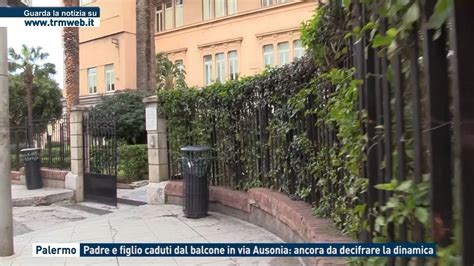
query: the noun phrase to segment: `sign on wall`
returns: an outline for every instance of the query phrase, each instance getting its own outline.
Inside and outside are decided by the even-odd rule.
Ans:
[[[153,103],[155,104],[149,104],[146,108],[146,130],[149,131],[153,130],[157,130],[157,103]]]

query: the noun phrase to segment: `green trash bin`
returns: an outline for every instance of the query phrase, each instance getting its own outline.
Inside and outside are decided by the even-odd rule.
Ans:
[[[188,146],[181,148],[183,155],[181,160],[184,180],[183,189],[183,211],[185,216],[189,218],[199,218],[207,216],[209,205],[209,191],[208,178],[210,174],[211,162],[211,148],[208,146]]]
[[[26,149],[22,149],[21,151],[25,165],[25,173],[26,185],[28,190],[39,189],[43,187],[41,172],[40,170],[41,166],[41,159],[40,155],[41,149],[37,148],[30,148]]]

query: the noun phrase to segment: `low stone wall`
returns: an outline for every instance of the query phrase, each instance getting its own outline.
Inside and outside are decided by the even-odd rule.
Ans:
[[[284,194],[265,188],[257,188],[251,189],[246,192],[233,190],[221,187],[211,186],[209,198],[211,210],[221,212],[252,223],[266,229],[288,242],[306,242],[331,243],[354,242],[351,238],[340,233],[330,219],[313,217],[311,206],[305,202],[292,200]],[[165,202],[169,204],[182,204],[183,186],[182,181],[169,181],[165,188]],[[347,261],[343,258],[304,258],[307,265],[344,265]]]
[[[57,170],[49,169],[45,168],[41,168],[41,174],[43,181],[43,185],[47,187],[64,188],[65,188],[65,177],[69,171]],[[20,171],[11,171],[10,174],[10,178],[12,182],[12,184],[25,184],[25,181],[24,168],[21,168]]]
[[[10,174],[11,183],[14,184],[21,184],[21,177],[22,175],[20,171],[11,171]]]

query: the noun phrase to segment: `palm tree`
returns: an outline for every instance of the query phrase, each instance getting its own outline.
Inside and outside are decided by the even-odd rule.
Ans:
[[[154,93],[156,85],[155,72],[155,44],[154,40],[155,26],[155,0],[136,0],[136,37],[137,81],[137,89],[148,94]]]
[[[64,87],[66,94],[66,99],[68,114],[72,107],[79,104],[79,27],[64,27],[63,30],[63,36],[64,60],[65,76]],[[63,0],[63,6],[68,7],[75,6],[79,6],[79,0]]]
[[[186,72],[178,64],[174,63],[168,59],[166,53],[161,52],[156,55],[156,74],[157,90],[168,90],[178,88],[186,88],[187,86],[185,82],[185,76]]]
[[[26,88],[27,118],[27,126],[28,143],[31,147],[32,143],[34,131],[33,126],[33,103],[32,98],[33,80],[36,74],[42,72],[43,66],[39,64],[39,62],[45,60],[50,54],[42,52],[42,47],[27,47],[26,45],[22,45],[20,53],[16,53],[14,49],[10,48],[9,52],[10,58],[9,69],[12,71],[21,71],[24,83]]]

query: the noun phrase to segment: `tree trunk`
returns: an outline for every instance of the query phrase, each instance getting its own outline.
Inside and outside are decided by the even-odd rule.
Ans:
[[[26,92],[27,114],[27,137],[28,145],[29,147],[33,147],[33,138],[34,134],[33,121],[33,109],[32,111],[33,105],[32,94],[33,80],[33,76],[31,67],[30,67],[25,70],[24,75],[24,80],[26,88]]]
[[[149,95],[156,92],[155,53],[155,44],[154,40],[155,26],[155,0],[136,0],[136,41],[137,89]]]
[[[72,107],[79,104],[79,27],[64,27],[63,32],[64,63],[65,75],[64,88],[66,92],[66,99],[68,114]],[[65,7],[72,6],[79,6],[79,0],[63,0],[63,4]]]

